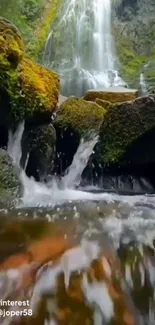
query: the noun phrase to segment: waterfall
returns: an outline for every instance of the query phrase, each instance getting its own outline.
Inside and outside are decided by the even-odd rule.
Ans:
[[[41,182],[36,182],[33,177],[29,178],[26,174],[24,169],[23,171],[20,166],[20,162],[22,154],[21,146],[21,142],[24,130],[25,123],[23,122],[18,125],[18,126],[15,132],[9,131],[9,136],[7,149],[8,153],[12,159],[15,166],[20,167],[20,177],[23,187],[23,196],[21,200],[20,206],[39,206],[41,205],[46,206],[48,205],[53,206],[56,204],[64,203],[68,200],[76,200],[91,199],[93,194],[85,193],[82,191],[74,190],[75,186],[79,185],[81,178],[82,173],[87,164],[89,158],[92,152],[94,147],[98,140],[98,136],[92,134],[87,135],[86,140],[82,139],[80,143],[71,165],[67,171],[65,176],[61,178],[55,177],[53,176],[51,181],[47,183]]]
[[[53,25],[46,42],[43,60],[43,64],[55,70],[60,74],[62,83],[62,94],[67,96],[71,95],[82,96],[87,89],[98,89],[116,86],[122,86],[126,85],[122,79],[120,78],[116,69],[116,58],[114,46],[114,43],[111,32],[111,0],[81,0],[80,2],[77,0],[66,0],[62,6],[61,11],[61,17],[58,17],[57,22]]]
[[[94,146],[95,146],[98,141],[98,136],[91,136],[93,137],[87,140],[85,142],[83,138],[82,138],[79,146],[76,153],[75,154],[71,165],[68,170],[67,174],[64,177],[62,181],[63,181],[64,186],[69,188],[77,186],[80,184],[81,178],[82,173],[88,162],[89,158],[93,151]]]
[[[142,95],[147,95],[148,93],[147,85],[144,75],[144,73],[141,73],[140,76],[140,84]]]
[[[22,154],[21,145],[22,136],[23,136],[25,122],[23,120],[18,126],[15,132],[13,134],[12,130],[9,130],[8,144],[7,149],[8,153],[12,159],[15,166],[20,167],[20,162]]]
[[[73,200],[74,201],[78,200],[91,199],[93,194],[84,192],[80,190],[74,188],[79,185],[81,180],[81,175],[87,164],[90,156],[92,153],[93,149],[96,144],[98,140],[98,136],[92,134],[88,135],[86,139],[81,139],[78,149],[73,158],[72,163],[66,172],[65,176],[61,178],[52,176],[52,178],[49,182],[45,183],[41,182],[36,182],[32,177],[31,179],[27,177],[24,171],[21,172],[21,178],[23,185],[24,189],[23,202],[24,205],[33,206],[44,205],[44,206],[48,205],[53,206],[56,204],[61,204],[69,200]]]

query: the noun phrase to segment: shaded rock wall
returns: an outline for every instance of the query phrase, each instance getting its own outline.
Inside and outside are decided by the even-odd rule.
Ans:
[[[133,86],[137,85],[139,81],[139,76],[140,72],[144,65],[150,61],[155,60],[155,4],[154,0],[122,0],[114,2],[112,16],[113,14],[113,31],[115,39],[118,58],[119,60],[118,65],[120,65],[120,70],[123,76],[128,83]],[[150,73],[152,77],[152,71],[148,74],[149,83],[152,85],[152,78],[150,81]],[[153,73],[154,78],[155,77],[155,73]]]

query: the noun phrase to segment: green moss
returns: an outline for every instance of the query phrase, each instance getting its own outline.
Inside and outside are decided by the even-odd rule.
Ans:
[[[88,131],[99,129],[106,111],[104,108],[96,104],[97,103],[88,102],[84,100],[77,98],[69,98],[61,105],[57,115],[57,119],[56,122],[62,129],[68,128],[72,129],[81,135]]]
[[[11,110],[11,119],[17,122],[18,121],[34,115],[38,116],[45,113],[51,114],[55,109],[58,101],[59,89],[59,80],[58,76],[54,73],[44,68],[28,59],[23,59],[19,65],[17,71],[9,71],[8,90],[8,94],[10,98]]]
[[[18,122],[28,117],[31,117],[35,115],[48,114],[48,117],[55,110],[58,100],[60,84],[59,78],[56,73],[52,72],[33,62],[28,58],[24,56],[22,40],[17,30],[11,24],[4,20],[0,20],[0,80],[2,81],[0,84],[0,93],[5,99],[5,106],[4,101],[0,114],[3,110],[3,116],[5,116],[5,122],[4,122],[1,115],[1,123],[10,123]]]
[[[16,68],[18,65],[24,54],[24,45],[20,34],[17,29],[6,20],[2,18],[0,18],[0,69],[5,68],[3,69],[10,68]]]
[[[139,81],[140,73],[141,73],[144,66],[146,64],[150,61],[155,60],[155,47],[151,47],[151,51],[147,54],[141,51],[139,54],[138,47],[138,43],[136,47],[135,44],[133,40],[128,36],[125,37],[123,34],[120,34],[119,28],[115,28],[114,35],[116,47],[117,56],[119,60],[119,70],[122,77],[129,85],[131,87],[138,87],[139,85]],[[139,40],[139,44],[141,42],[140,38]]]
[[[106,162],[118,162],[123,156],[126,151],[132,144],[136,140],[140,137],[146,132],[152,129],[155,125],[155,100],[150,97],[146,98],[138,98],[132,102],[128,102],[120,104],[111,105],[108,110],[105,116],[100,130],[101,146],[101,151],[102,159]]]
[[[20,195],[21,186],[15,169],[13,166],[11,159],[7,153],[7,152],[1,149],[0,152],[0,203],[11,204],[9,203]]]
[[[35,113],[48,112],[52,113],[55,110],[58,99],[60,83],[59,78],[57,74],[44,68],[38,64],[35,63],[30,60],[25,58],[21,62],[18,68],[18,78],[25,100],[27,100],[27,103],[31,103],[32,107],[31,108]]]

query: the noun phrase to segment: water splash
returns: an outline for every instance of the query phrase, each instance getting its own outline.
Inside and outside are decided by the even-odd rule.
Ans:
[[[93,194],[85,192],[81,190],[75,189],[79,184],[81,180],[81,175],[87,164],[90,156],[92,154],[94,146],[95,146],[98,140],[98,136],[92,134],[90,137],[90,134],[86,140],[81,139],[78,149],[73,158],[73,162],[68,169],[65,176],[61,178],[53,176],[51,180],[46,183],[40,182],[36,182],[32,177],[28,178],[24,171],[21,172],[21,179],[23,186],[24,184],[23,204],[27,206],[37,206],[41,205],[51,207],[57,204],[62,204],[69,200],[71,201],[84,200],[92,200]]]
[[[92,138],[89,139],[85,141],[84,140],[83,138],[81,139],[80,144],[73,158],[73,161],[67,172],[66,176],[63,179],[63,183],[65,187],[70,188],[74,188],[80,184],[81,178],[82,173],[88,162],[89,158],[92,153],[95,146],[98,141],[98,136],[93,135]]]
[[[54,29],[50,32],[46,42],[43,60],[43,64],[54,69],[60,74],[62,82],[62,93],[65,95],[72,95],[81,96],[87,89],[98,89],[119,86],[126,86],[126,84],[120,77],[116,69],[116,58],[113,38],[111,32],[111,0],[83,0],[79,2],[76,0],[65,0],[61,10],[61,16],[57,21],[56,25],[51,27]]]
[[[26,174],[25,171],[20,168],[20,178],[23,185],[23,196],[19,205],[19,207],[47,207],[51,208],[57,205],[61,205],[67,202],[90,201],[101,201],[109,203],[117,202],[121,202],[121,204],[127,205],[131,207],[138,205],[143,206],[148,206],[154,208],[155,204],[154,195],[150,196],[138,195],[140,196],[128,196],[118,195],[113,193],[109,194],[110,193],[96,192],[94,193],[87,189],[83,188],[79,189],[78,187],[81,177],[83,171],[87,164],[89,158],[92,153],[94,147],[98,140],[98,136],[94,134],[89,134],[84,140],[82,139],[76,152],[71,165],[67,171],[66,175],[61,178],[53,176],[51,181],[46,183],[42,182],[36,182],[33,177],[29,178]],[[8,148],[8,152],[12,158],[15,165],[20,167],[20,161],[22,153],[21,148],[21,142],[22,136],[24,129],[24,122],[22,122],[17,128],[16,132],[14,134],[10,131],[9,137]]]
[[[33,177],[30,178],[26,175],[25,170],[20,169],[20,178],[23,185],[23,189],[22,206],[41,206],[39,205],[48,206],[48,205],[53,206],[59,203],[64,203],[68,200],[75,200],[91,199],[93,194],[85,193],[85,195],[83,191],[76,191],[74,188],[79,185],[81,178],[82,173],[87,164],[89,158],[92,152],[94,147],[98,140],[98,136],[92,134],[88,135],[86,140],[83,139],[82,138],[77,151],[73,159],[73,161],[67,172],[65,176],[61,178],[56,177],[52,177],[52,180],[47,183],[41,182],[36,182]],[[20,162],[22,154],[21,145],[22,136],[24,131],[24,122],[21,122],[17,128],[14,135],[11,130],[9,131],[8,152],[13,161],[15,166],[20,167]]]
[[[8,143],[7,149],[8,153],[12,159],[15,166],[20,167],[20,162],[22,154],[21,145],[21,140],[23,135],[25,123],[23,120],[18,126],[15,132],[13,134],[12,130],[9,130],[9,134]]]
[[[141,73],[140,76],[140,84],[142,95],[147,95],[148,93],[147,82],[146,81],[143,73]]]

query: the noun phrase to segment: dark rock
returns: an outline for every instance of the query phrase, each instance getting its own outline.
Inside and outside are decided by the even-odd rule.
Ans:
[[[71,164],[73,157],[76,151],[81,137],[85,136],[90,132],[98,132],[98,131],[103,120],[103,117],[106,112],[105,107],[100,106],[96,103],[87,101],[80,98],[73,97],[69,97],[66,101],[64,101],[57,112],[57,116],[55,122],[55,126],[57,134],[57,151],[56,149],[57,155],[55,172],[61,173]]]
[[[22,187],[18,176],[19,174],[19,170],[18,172],[14,166],[13,167],[12,161],[8,154],[5,150],[0,149],[0,204],[7,206],[13,205],[14,204],[16,199],[18,199],[21,194],[22,190]]]
[[[140,74],[144,66],[150,61],[155,60],[155,53],[153,45],[155,41],[155,4],[154,0],[121,0],[117,1],[112,1],[112,27],[115,40],[116,49],[118,61],[119,70],[123,79],[127,82],[130,87],[138,87]],[[151,70],[147,74],[147,80],[149,85],[152,86],[152,82],[155,82],[155,69]]]
[[[56,135],[55,130],[52,124],[47,124],[49,125],[31,126],[32,125],[26,126],[23,137],[22,144],[23,149],[22,166],[24,169],[27,159],[28,154],[30,156],[29,157],[26,168],[26,172],[28,176],[33,176],[38,180],[44,179],[48,173],[52,172],[55,156],[55,151]]]
[[[152,96],[145,96],[147,97],[142,97],[130,102],[123,102],[125,103],[111,105],[105,115],[100,131],[101,145],[101,152],[102,158],[104,162],[111,163],[118,162],[128,150],[132,147],[133,143],[139,139],[149,131],[155,127],[155,98]]]
[[[154,148],[155,130],[155,100],[154,96],[149,96],[138,98],[135,101],[112,105],[108,109],[106,113],[100,131],[100,141],[96,148],[95,154],[92,158],[92,160],[82,176],[95,184],[100,184],[101,188],[107,189],[140,193],[151,192],[151,193],[155,191],[155,177],[154,173],[155,167],[155,152]]]

